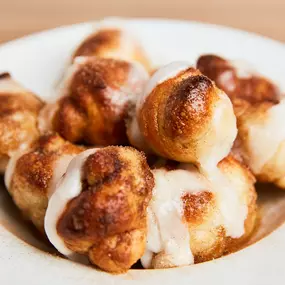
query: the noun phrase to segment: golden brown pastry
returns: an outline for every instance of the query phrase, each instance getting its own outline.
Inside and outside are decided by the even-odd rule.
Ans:
[[[254,229],[256,217],[256,193],[254,187],[255,180],[250,171],[232,157],[228,156],[218,164],[224,179],[218,190],[214,183],[192,164],[163,161],[155,164],[153,171],[151,172],[144,157],[137,151],[129,147],[107,147],[105,148],[88,150],[75,157],[69,165],[65,174],[57,185],[56,189],[50,200],[45,220],[45,229],[50,241],[61,253],[74,260],[80,260],[78,255],[86,255],[92,263],[109,272],[118,273],[126,271],[140,259],[145,268],[166,268],[192,264],[217,258],[242,246]],[[224,186],[229,187],[228,191],[221,190]]]
[[[128,136],[131,144],[141,149],[148,151],[152,151],[161,156],[178,161],[198,164],[202,164],[211,159],[214,165],[215,165],[229,153],[236,135],[236,120],[230,100],[224,92],[218,89],[210,79],[203,75],[196,69],[183,62],[174,62],[158,70],[151,78],[147,84],[144,92],[137,102],[136,111],[132,118],[128,123]]]
[[[250,104],[260,103],[266,101],[278,103],[280,98],[279,97],[280,93],[276,85],[264,77],[260,75],[244,63],[240,62],[233,62],[214,55],[202,55],[197,62],[197,67],[201,72],[203,74],[214,80],[218,87],[225,91],[228,96],[232,99],[243,99]]]
[[[129,61],[135,61],[140,63],[148,70],[150,70],[150,64],[145,53],[143,49],[134,37],[130,33],[125,30],[119,28],[111,27],[103,27],[94,33],[88,36],[77,48],[73,55],[73,59],[79,56],[94,56],[108,58],[119,59]]]
[[[280,98],[280,92],[277,86],[269,80],[253,71],[238,67],[233,63],[225,59],[212,55],[204,55],[199,58],[197,66],[202,73],[208,76],[216,82],[217,86],[227,92],[233,102],[238,124],[238,136],[234,146],[233,152],[249,166],[259,181],[264,182],[271,182],[282,188],[285,188],[285,129],[283,125],[283,119],[285,112],[285,100]]]
[[[48,104],[41,112],[39,120],[39,127],[42,132],[49,130],[53,130],[57,132],[65,139],[73,143],[85,143],[91,145],[99,145],[122,144],[127,143],[127,139],[125,127],[125,119],[127,115],[128,108],[131,103],[141,91],[148,76],[146,72],[142,66],[138,64],[109,58],[87,57],[78,57],[68,71],[61,87],[58,101],[52,104]]]
[[[0,74],[0,172],[4,172],[10,157],[18,150],[23,150],[27,148],[32,141],[38,138],[37,119],[38,114],[43,105],[43,102],[31,92],[27,90],[14,80],[12,78],[9,73]]]
[[[166,268],[191,264],[211,260],[219,257],[226,253],[234,251],[248,239],[254,229],[256,218],[256,194],[254,186],[255,179],[249,171],[232,157],[228,156],[219,163],[219,168],[230,185],[231,197],[224,192],[216,191],[212,184],[194,165],[174,162],[167,162],[159,163],[153,171],[155,182],[152,199],[148,208],[148,233],[146,250],[141,260],[144,268]],[[228,208],[225,216],[223,208]],[[230,219],[230,223],[225,220]]]
[[[54,189],[56,183],[66,170],[68,164],[73,157],[84,150],[84,148],[70,144],[57,135],[46,135],[41,137],[31,145],[30,149],[15,154],[10,160],[5,173],[5,184],[16,205],[27,219],[32,221],[37,228],[44,234],[44,217],[48,202],[48,198]]]
[[[86,255],[92,263],[104,270],[115,273],[123,272],[129,269],[144,253],[146,241],[147,226],[146,209],[151,198],[154,181],[153,176],[146,162],[144,155],[131,147],[119,147],[112,146],[104,148],[88,150],[75,157],[70,163],[65,174],[57,185],[56,189],[49,202],[45,220],[45,229],[50,242],[63,254],[72,259],[76,258],[76,254]]]
[[[153,199],[150,204],[149,211],[155,213],[151,216],[149,223],[150,231],[147,251],[142,260],[145,267],[159,268],[185,265],[212,259],[232,250],[250,235],[255,224],[256,196],[254,185],[255,180],[251,173],[233,158],[228,156],[231,149],[237,133],[235,114],[230,100],[224,92],[217,88],[215,83],[185,62],[174,62],[158,70],[152,77],[148,83],[143,94],[137,102],[136,111],[132,118],[128,123],[128,135],[131,143],[138,147],[182,163],[174,171],[154,170],[155,184]],[[192,218],[200,211],[200,219]],[[196,165],[190,167],[186,162]]]

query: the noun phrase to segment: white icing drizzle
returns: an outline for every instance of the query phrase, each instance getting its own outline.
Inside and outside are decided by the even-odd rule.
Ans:
[[[282,99],[280,103],[271,107],[263,117],[261,118],[257,116],[256,118],[252,119],[247,122],[248,135],[247,140],[247,148],[250,153],[250,158],[249,163],[251,168],[256,175],[261,171],[263,167],[273,156],[277,150],[281,142],[285,140],[285,127],[283,126],[283,122],[285,111],[285,99]]]
[[[150,148],[142,135],[140,130],[139,128],[138,121],[136,116],[132,116],[132,117],[128,125],[128,136],[131,143],[133,145],[137,148],[147,153],[151,153],[152,152]]]
[[[97,151],[97,148],[87,150],[74,157],[69,164],[67,169],[65,175],[61,177],[57,184],[54,192],[51,196],[49,200],[48,206],[45,217],[45,231],[49,240],[58,251],[64,255],[71,259],[78,259],[78,254],[75,253],[68,249],[64,242],[57,232],[57,224],[58,220],[63,212],[68,202],[79,195],[82,191],[81,178],[81,170],[84,163],[86,159]]]
[[[178,170],[167,173],[161,178],[161,170],[154,170],[156,184],[152,200],[149,207],[148,216],[149,229],[147,250],[142,260],[143,266],[147,268],[151,266],[152,257],[151,253],[165,252],[174,266],[179,266],[193,263],[193,256],[190,249],[189,235],[187,225],[183,222],[179,205],[177,201],[181,201],[181,192],[190,189],[194,193],[205,189],[204,184],[194,183],[196,182],[198,170],[194,176],[190,169],[189,171]],[[211,126],[207,135],[205,144],[201,144],[198,154],[198,162],[201,173],[200,177],[204,175],[204,179],[208,180],[211,185],[206,188],[211,190],[217,197],[217,206],[221,213],[222,219],[222,224],[226,231],[227,236],[238,238],[244,234],[244,222],[247,216],[247,206],[246,201],[240,201],[239,195],[227,177],[218,167],[218,163],[229,153],[237,134],[236,121],[231,102],[224,92],[220,91],[219,96],[220,98],[214,107],[214,112]],[[157,220],[157,226],[154,222],[154,216]],[[187,241],[180,237],[186,237]],[[185,255],[180,255],[182,251]],[[160,237],[156,231],[159,231]]]
[[[162,169],[153,170],[155,181],[155,186],[153,190],[153,196],[147,211],[148,228],[146,249],[141,261],[144,268],[151,268],[152,264],[153,254],[163,252],[164,256],[168,263],[174,266],[190,265],[194,263],[193,255],[191,251],[190,234],[187,224],[183,219],[183,206],[181,198],[184,194],[201,192],[206,190],[214,193],[216,201],[217,212],[211,222],[210,230],[221,225],[225,228],[227,236],[234,238],[240,238],[244,233],[244,223],[248,213],[247,199],[239,185],[232,181],[215,165],[205,165],[200,171],[190,164],[183,163],[175,170],[169,171]],[[204,239],[202,235],[201,242]]]
[[[131,86],[131,91],[136,95],[134,100],[133,103],[135,103],[137,99],[137,95],[138,97],[142,92],[149,78],[149,75],[143,65],[138,62],[133,62],[131,63],[132,67],[130,70],[126,86]]]
[[[237,238],[241,237],[244,233],[244,223],[248,213],[248,207],[245,199],[241,201],[239,194],[236,190],[233,184],[229,179],[217,166],[218,165],[208,163],[201,166],[201,171],[210,182],[212,186],[212,192],[215,193],[219,210],[220,210],[223,220],[223,226],[226,232],[226,235],[233,238]]]
[[[236,124],[236,118],[233,111],[233,107],[231,102],[227,95],[222,91],[220,89],[218,95],[220,98],[214,107],[214,112],[213,114],[209,132],[205,139],[205,143],[201,144],[200,150],[198,154],[198,161],[201,165],[206,164],[217,165],[222,159],[228,155],[231,149],[238,132]]]
[[[115,115],[118,115],[124,111],[124,105],[129,102],[135,102],[138,96],[142,91],[149,76],[146,70],[140,63],[136,62],[130,62],[130,69],[126,83],[122,86],[118,86],[115,88],[107,87],[105,91],[105,95],[110,101],[110,105],[115,113]],[[52,102],[46,105],[40,112],[38,120],[38,127],[41,133],[44,133],[53,129],[52,124],[52,120],[59,107],[58,100],[63,97],[66,96],[73,78],[77,71],[89,61],[91,62],[96,57],[85,57],[81,56],[74,59],[74,63],[70,66],[65,74],[64,78],[54,95],[52,99],[53,103]]]
[[[227,236],[231,236],[233,238],[238,238],[244,234],[244,224],[247,214],[247,204],[241,203],[237,194],[232,188],[233,186],[230,180],[221,171],[218,167],[218,163],[229,154],[237,134],[236,120],[230,100],[223,91],[219,92],[220,99],[216,104],[214,111],[212,122],[212,134],[210,135],[208,144],[206,149],[202,148],[198,158],[199,165],[201,173],[212,183],[212,190],[216,195],[218,199],[218,208],[220,209],[223,219],[223,225],[226,231]]]
[[[130,69],[126,83],[121,86],[117,86],[118,89],[107,87],[106,95],[110,101],[110,104],[115,112],[119,114],[124,110],[124,106],[128,103],[135,103],[138,97],[141,93],[149,76],[144,67],[140,63],[132,62],[134,63],[129,63],[131,68]]]
[[[196,193],[210,188],[210,186],[205,178],[200,174],[196,168],[189,165],[187,170],[178,169],[172,171],[168,171],[164,169],[159,169],[153,170],[155,181],[155,186],[153,190],[153,196],[148,208],[148,227],[146,251],[141,259],[142,265],[146,268],[150,268],[152,258],[154,253],[164,252],[167,256],[170,263],[174,266],[179,266],[193,264],[194,260],[190,245],[190,237],[187,223],[183,220],[183,205],[182,196],[186,193]]]
[[[70,162],[74,157],[75,155],[66,154],[62,156],[57,160],[53,166],[53,174],[52,179],[47,190],[47,195],[49,199],[55,190],[58,182],[62,176],[65,172]],[[11,188],[11,183],[16,166],[19,159],[26,153],[30,151],[30,149],[23,151],[18,151],[10,160],[7,166],[4,179],[6,188]],[[84,257],[74,254],[72,254],[71,258],[76,261],[87,264],[89,262]],[[45,215],[45,224],[47,223],[47,227],[45,225],[45,229],[47,234],[47,230],[48,226],[51,237],[53,232],[50,228],[52,220],[52,218],[57,218],[55,217],[48,218]],[[60,205],[61,200],[55,201],[59,195],[57,195],[53,200],[55,205]],[[88,153],[94,153],[94,149],[93,150],[85,151]],[[49,212],[52,213],[53,209],[50,209]],[[46,221],[47,218],[47,222]]]
[[[270,108],[265,115],[263,115],[261,119],[258,115],[246,123],[248,131],[247,143],[247,147],[249,152],[249,165],[255,174],[259,174],[263,167],[273,156],[277,150],[281,142],[285,140],[285,129],[280,122],[282,122],[285,111],[285,99],[282,99],[280,103]],[[251,67],[247,62],[234,60],[236,61],[231,61],[231,65],[235,68],[238,77],[243,78],[249,78],[253,76],[263,76]],[[227,74],[225,72],[224,76],[226,81]]]
[[[49,199],[50,199],[56,188],[56,186],[58,182],[64,174],[66,171],[70,162],[76,155],[76,154],[67,154],[63,155],[57,160],[53,166],[53,172],[52,179],[49,185],[49,190],[48,188],[47,195]]]

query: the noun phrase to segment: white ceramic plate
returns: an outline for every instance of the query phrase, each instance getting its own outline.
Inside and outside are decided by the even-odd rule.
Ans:
[[[3,186],[0,185],[0,284],[40,284],[44,285],[85,284],[124,284],[130,280],[143,284],[189,284],[193,285],[218,284],[248,284],[253,285],[284,284],[285,276],[284,254],[285,250],[285,225],[281,225],[285,219],[285,192],[267,186],[265,190],[259,190],[259,202],[261,209],[261,214],[260,226],[250,243],[254,243],[238,252],[213,261],[186,267],[163,270],[130,270],[127,274],[114,276],[94,269],[94,268],[78,264],[50,254],[51,249],[43,242],[38,239],[21,219],[17,210],[13,205]],[[284,88],[285,80],[285,48],[283,44],[255,35],[240,31],[217,26],[188,22],[148,19],[150,20],[129,20],[124,23],[140,38],[154,64],[158,65],[175,60],[188,60],[194,63],[199,55],[205,53],[217,53],[229,58],[246,60],[261,72],[274,80]],[[58,81],[74,47],[93,29],[95,23],[88,23],[55,29],[14,41],[0,47],[0,71],[9,71],[19,81],[45,99],[52,98],[54,91],[54,87]]]

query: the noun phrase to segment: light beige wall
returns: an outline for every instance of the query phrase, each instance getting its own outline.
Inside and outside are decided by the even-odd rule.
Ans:
[[[97,19],[110,15],[115,16],[150,17],[162,17],[188,19],[226,25],[231,26],[266,35],[279,40],[285,41],[285,0],[202,0],[99,0],[0,0],[0,42],[6,41],[33,32],[54,27],[61,25]]]

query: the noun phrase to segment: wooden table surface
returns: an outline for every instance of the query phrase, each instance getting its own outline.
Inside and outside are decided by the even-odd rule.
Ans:
[[[197,1],[189,0],[0,0],[0,42],[4,42],[19,37],[38,31],[63,25],[99,19],[105,16],[150,17],[177,18],[220,24],[234,27],[262,34],[281,41],[285,41],[285,0],[201,0]]]

